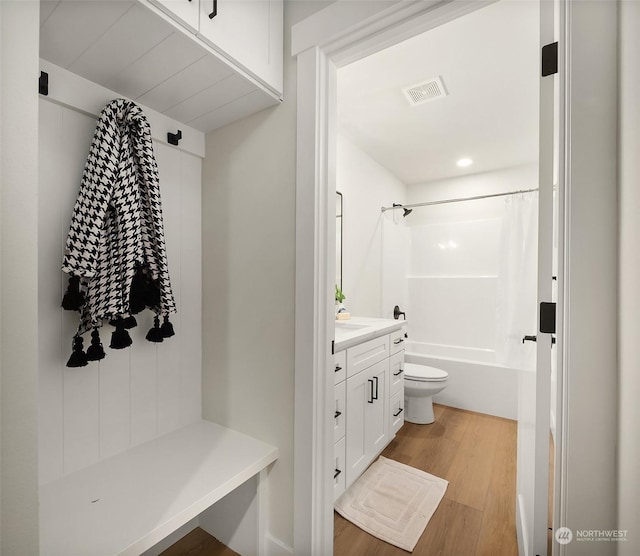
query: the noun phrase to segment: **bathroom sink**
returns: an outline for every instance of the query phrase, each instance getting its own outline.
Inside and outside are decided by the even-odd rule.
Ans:
[[[335,324],[336,328],[336,329],[357,330],[363,329],[369,327],[370,325],[359,324],[336,320]]]

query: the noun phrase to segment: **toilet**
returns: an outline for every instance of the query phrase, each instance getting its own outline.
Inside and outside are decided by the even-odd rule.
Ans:
[[[447,386],[448,372],[437,368],[411,363],[405,363],[404,370],[404,380],[405,420],[412,423],[419,424],[428,424],[433,423],[435,419],[433,409],[432,400],[432,396],[442,391]]]

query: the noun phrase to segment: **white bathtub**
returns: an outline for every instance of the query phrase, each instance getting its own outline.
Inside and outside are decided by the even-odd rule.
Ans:
[[[405,362],[425,365],[445,370],[449,375],[447,389],[433,397],[435,402],[455,407],[517,420],[517,394],[518,370],[495,363],[495,351],[408,341],[405,345]]]

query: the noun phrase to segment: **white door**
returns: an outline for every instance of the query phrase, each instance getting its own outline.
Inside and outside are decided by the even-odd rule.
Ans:
[[[554,89],[557,73],[540,77],[539,182],[537,303],[538,316],[537,331],[531,331],[531,336],[535,336],[536,363],[534,368],[521,371],[519,385],[517,487],[516,516],[519,551],[520,556],[541,556],[547,554],[548,518],[550,418],[551,360],[555,353],[552,342],[552,334],[541,330],[549,330],[546,322],[541,322],[541,303],[552,302],[553,264],[553,204],[554,154],[558,146],[554,141]],[[554,1],[540,0],[540,12],[541,46],[554,43]],[[549,307],[554,316],[553,305]],[[526,346],[522,349],[534,349]]]

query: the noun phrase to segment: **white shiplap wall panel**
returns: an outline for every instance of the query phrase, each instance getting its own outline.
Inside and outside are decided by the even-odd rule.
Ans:
[[[181,189],[181,222],[191,221],[191,225],[182,227],[180,250],[182,254],[181,275],[181,311],[179,317],[179,333],[181,337],[181,394],[182,398],[181,411],[181,420],[184,425],[201,417],[201,372],[195,373],[188,369],[202,369],[202,340],[201,325],[202,283],[201,258],[189,256],[189,253],[201,253],[202,237],[200,232],[201,228],[201,161],[198,157],[184,153],[181,160],[181,181],[184,185]],[[198,315],[197,319],[191,315]]]
[[[126,350],[113,350],[108,347],[113,328],[106,324],[100,332],[107,358],[82,368],[71,369],[64,366],[71,352],[71,341],[77,326],[77,313],[61,310],[60,303],[67,284],[67,276],[60,271],[64,245],[86,158],[96,124],[96,118],[42,99],[40,109],[39,272],[40,442],[40,482],[46,483],[182,426],[200,420],[201,372],[200,336],[201,332],[200,223],[200,158],[159,142],[154,143],[159,167],[169,266],[179,312],[172,319],[177,335],[160,344],[149,343],[144,337],[153,324],[153,315],[148,310],[137,315],[138,327],[130,331],[134,344]],[[90,343],[90,333],[84,336],[85,349]],[[185,241],[196,248],[184,250]],[[188,200],[185,207],[182,203],[183,195]]]
[[[61,362],[63,357],[63,351],[59,335],[42,333],[48,330],[59,330],[62,324],[62,315],[59,310],[60,298],[63,288],[63,275],[59,270],[62,240],[58,230],[62,219],[61,214],[60,187],[59,176],[43,173],[49,168],[54,167],[60,156],[59,136],[62,125],[62,114],[59,107],[50,103],[40,103],[39,118],[40,131],[39,135],[40,183],[38,199],[39,227],[38,243],[39,247],[38,288],[38,325],[39,329],[38,352],[40,370],[39,385],[39,436],[40,440],[39,463],[41,480],[45,482],[62,474],[63,470],[63,378]]]

